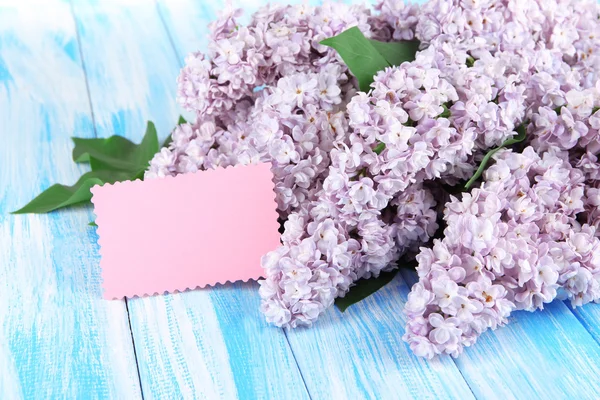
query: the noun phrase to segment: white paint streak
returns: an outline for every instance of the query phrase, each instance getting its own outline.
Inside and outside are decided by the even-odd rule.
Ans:
[[[39,4],[11,2],[10,7],[0,9],[0,177],[0,389],[5,398],[83,398],[139,398],[140,394],[125,310],[122,302],[107,303],[100,299],[96,247],[87,234],[90,211],[82,209],[58,215],[10,216],[6,214],[23,205],[48,185],[57,181],[71,183],[80,175],[81,169],[72,164],[70,135],[91,135],[89,108],[84,78],[79,62],[75,32],[68,2],[47,1]],[[4,0],[0,7],[8,6]]]
[[[189,318],[186,305],[183,301],[180,294],[170,295],[167,302],[173,323],[168,322],[166,313],[167,309],[156,299],[143,299],[142,301],[152,302],[158,328],[162,344],[168,351],[166,361],[171,363],[183,397],[187,399],[197,398],[204,399],[237,399],[237,393],[233,376],[229,362],[229,356],[210,297],[206,291],[199,291],[201,309],[202,313],[193,313],[200,319],[194,324]],[[196,336],[201,339],[198,343]]]
[[[75,39],[72,29],[73,22],[68,3],[52,1],[41,4],[22,2],[18,7],[5,9],[0,12],[0,25],[2,32],[15,34],[15,38],[6,38],[2,46],[2,57],[20,95],[27,93],[33,101],[41,104],[50,103],[54,111],[61,116],[72,115],[90,110],[83,92],[76,90],[63,90],[67,88],[79,88],[82,84],[82,75],[79,63],[68,56],[62,46]],[[62,123],[67,123],[73,118],[66,118]]]
[[[173,50],[157,15],[153,4],[149,2],[135,2],[129,7],[116,3],[85,4],[76,2],[74,6],[79,27],[97,128],[101,135],[119,134],[139,136],[143,135],[142,123],[149,119],[168,120],[168,125],[159,124],[158,129],[167,132],[174,126],[179,111],[174,101],[156,97],[165,92],[174,93],[176,86],[175,82],[178,72],[178,64]],[[114,119],[124,119],[125,131],[115,132]],[[155,105],[162,105],[160,113],[156,113]],[[153,62],[152,70],[148,68],[149,59]]]
[[[194,371],[198,370],[198,374],[192,371],[191,375],[197,397],[209,399],[213,398],[234,399],[238,398],[234,379],[229,360],[229,355],[214,308],[207,291],[200,294],[203,298],[204,307],[199,315],[200,320],[194,323],[189,319],[188,307],[184,301],[181,294],[174,295],[172,299],[173,313],[177,320],[181,334],[181,347],[186,364]],[[199,346],[195,336],[199,333],[206,340]],[[220,372],[215,375],[215,371]],[[199,327],[201,331],[197,332]]]
[[[4,335],[3,330],[0,330],[0,388],[2,388],[2,395],[6,398],[16,400],[23,399],[21,384],[14,358],[12,355],[8,345],[8,340]]]

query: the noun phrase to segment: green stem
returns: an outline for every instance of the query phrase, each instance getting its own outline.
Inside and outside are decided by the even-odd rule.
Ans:
[[[379,143],[373,150],[375,153],[379,155],[385,148],[386,147],[385,143],[379,142]]]

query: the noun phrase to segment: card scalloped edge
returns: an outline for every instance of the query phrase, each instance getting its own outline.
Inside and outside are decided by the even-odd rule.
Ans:
[[[205,176],[212,174],[223,174],[223,171],[229,171],[257,167],[263,165],[269,167],[269,190],[268,195],[270,211],[273,217],[262,221],[262,225],[270,234],[270,241],[273,246],[262,254],[274,249],[280,244],[280,240],[276,198],[273,179],[271,172],[270,163],[262,163],[247,165],[239,165],[223,167],[174,176],[167,176],[145,181],[138,179],[131,181],[109,183],[94,186],[91,190],[93,195],[91,201],[94,205],[97,239],[99,249],[103,294],[103,298],[113,300],[118,299],[149,296],[167,293],[177,293],[235,282],[246,282],[261,279],[263,270],[255,268],[245,273],[241,272],[218,279],[208,279],[201,282],[190,281],[186,284],[164,285],[159,289],[141,290],[120,290],[118,294],[108,294],[114,291],[106,288],[112,278],[107,276],[106,255],[107,244],[106,239],[106,219],[102,211],[98,213],[98,193],[109,188],[118,188],[124,185],[130,188],[143,185],[147,187],[149,183],[156,186],[158,182],[178,180],[190,180],[195,176]],[[278,241],[273,240],[276,235]],[[260,260],[256,260],[260,267]]]

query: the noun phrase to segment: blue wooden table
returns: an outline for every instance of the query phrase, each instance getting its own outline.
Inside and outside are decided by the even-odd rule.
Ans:
[[[102,137],[119,134],[139,141],[147,119],[153,120],[165,137],[180,114],[175,102],[175,79],[187,53],[205,46],[206,25],[223,6],[221,0],[133,1],[3,1],[0,9],[0,399],[177,399],[181,398],[354,399],[454,398],[461,399],[525,399],[600,398],[600,304],[574,310],[558,300],[539,313],[515,313],[508,326],[483,335],[477,344],[456,360],[446,357],[428,361],[414,357],[401,339],[405,322],[402,309],[414,275],[399,276],[383,290],[343,314],[332,308],[313,329],[281,330],[267,325],[258,310],[259,300],[256,283],[230,285],[163,296],[116,301],[101,300],[99,260],[96,231],[87,225],[93,216],[91,208],[81,208],[44,215],[8,215],[54,182],[72,183],[85,170],[71,162],[71,136]],[[238,0],[249,10],[263,3]]]

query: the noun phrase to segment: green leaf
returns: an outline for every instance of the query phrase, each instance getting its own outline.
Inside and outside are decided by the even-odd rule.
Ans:
[[[340,55],[353,75],[357,78],[359,85],[359,89],[364,92],[368,92],[376,74],[381,71],[390,66],[398,66],[404,62],[414,60],[420,45],[420,41],[383,42],[366,38],[357,27],[353,27],[334,37],[323,40],[320,43],[336,50]]]
[[[88,226],[95,227],[99,226],[94,222],[96,221],[92,221],[88,223]]]
[[[448,118],[451,116],[451,112],[447,104],[443,104],[442,106],[444,110],[439,116],[441,118]]]
[[[350,71],[358,80],[360,90],[364,92],[368,92],[374,76],[380,71],[384,69],[390,65],[386,59],[382,56],[368,39],[363,34],[357,27],[353,27],[334,37],[323,40],[321,44],[335,49],[343,59]]]
[[[486,168],[487,165],[490,160],[497,152],[503,148],[519,143],[525,140],[526,136],[526,128],[524,123],[516,129],[517,135],[504,141],[499,147],[495,148],[487,153],[482,160],[477,170],[473,176],[469,180],[465,185],[465,189],[469,189],[481,176]]]
[[[111,165],[104,161],[91,157],[90,160],[90,166],[92,171],[112,173],[115,174],[122,174],[119,176],[127,176],[126,180],[132,180],[139,179],[143,178],[145,170],[147,169],[147,166],[141,166],[136,170],[120,170]]]
[[[169,146],[171,144],[172,140],[172,136],[173,135],[169,134],[163,143],[161,147],[161,148],[165,148]]]
[[[46,213],[64,207],[89,201],[92,196],[90,188],[97,184],[100,185],[128,179],[129,174],[121,172],[107,171],[91,171],[81,176],[77,182],[72,186],[68,186],[56,184],[47,189],[22,208],[12,213],[13,214],[38,213]]]
[[[124,159],[129,154],[135,151],[136,144],[121,136],[114,135],[109,138],[103,139],[96,138],[92,139],[81,138],[73,137],[72,139],[75,145],[73,152],[73,162],[80,163],[90,162],[90,154],[99,157],[110,157],[120,159]]]
[[[407,61],[414,61],[418,50],[419,50],[420,42],[416,40],[412,41],[390,42],[383,42],[370,39],[369,41],[378,52],[385,58],[389,65],[394,66],[398,66]]]
[[[28,213],[44,213],[75,204],[89,202],[92,196],[89,189],[96,184],[111,183],[130,180],[142,179],[150,161],[160,149],[155,124],[148,122],[145,134],[140,144],[136,144],[123,137],[116,135],[106,139],[95,139],[73,138],[75,145],[73,152],[73,160],[78,163],[89,162],[91,167],[92,171],[85,174],[72,186],[55,184],[39,195],[24,207],[13,213],[17,214]],[[185,119],[180,117],[179,124],[185,123]]]
[[[138,175],[139,171],[147,168],[149,162],[156,153],[160,150],[158,140],[156,129],[152,122],[148,122],[145,135],[141,143],[137,145],[125,138],[117,135],[104,139],[95,139],[73,138],[75,145],[73,152],[73,160],[76,162],[88,162],[92,163],[92,159],[96,160],[92,170],[100,170],[125,171]]]
[[[150,161],[154,156],[160,149],[158,139],[158,137],[155,125],[150,121],[148,121],[146,131],[143,139],[134,155],[134,160],[138,166],[142,166],[145,170],[148,166]]]
[[[336,299],[335,304],[338,309],[343,312],[350,306],[362,300],[371,295],[390,282],[391,282],[398,272],[398,269],[387,272],[382,272],[377,278],[361,279],[356,283],[344,297],[340,297]]]

